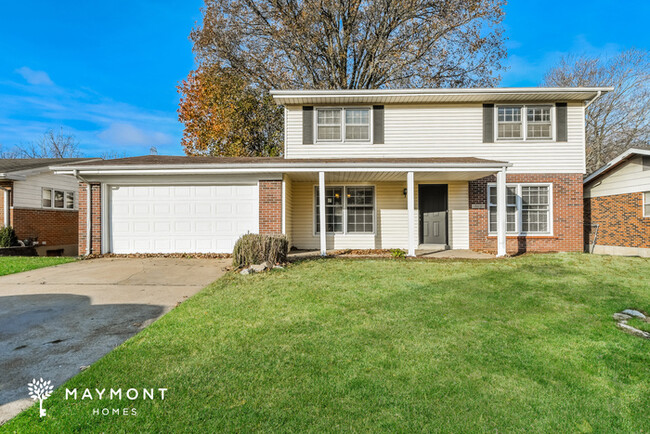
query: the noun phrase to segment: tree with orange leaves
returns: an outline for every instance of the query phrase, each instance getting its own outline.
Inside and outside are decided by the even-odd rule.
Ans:
[[[184,125],[182,144],[187,155],[242,156],[277,156],[282,154],[282,109],[277,107],[268,93],[253,87],[230,70],[213,65],[199,67],[189,73],[187,77],[178,87],[181,98],[178,111],[179,119]]]

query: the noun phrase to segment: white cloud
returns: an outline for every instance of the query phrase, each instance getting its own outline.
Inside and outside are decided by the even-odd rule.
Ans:
[[[23,67],[16,69],[15,72],[21,75],[29,84],[34,85],[38,85],[53,86],[54,82],[50,78],[48,74],[44,71],[33,70],[27,66],[23,66]]]
[[[121,146],[124,145],[138,145],[157,146],[171,143],[172,139],[169,135],[161,132],[142,129],[130,123],[112,123],[107,129],[98,134],[98,137],[109,144]]]

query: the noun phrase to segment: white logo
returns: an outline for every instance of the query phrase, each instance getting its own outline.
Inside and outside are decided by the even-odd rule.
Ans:
[[[31,383],[28,383],[28,388],[30,397],[35,401],[39,399],[40,405],[40,417],[46,417],[46,411],[42,405],[44,400],[48,398],[51,394],[53,390],[53,385],[51,385],[51,381],[44,381],[41,377],[40,380],[33,379]]]

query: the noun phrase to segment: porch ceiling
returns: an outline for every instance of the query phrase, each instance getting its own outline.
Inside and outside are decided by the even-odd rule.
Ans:
[[[326,183],[337,182],[401,182],[406,183],[407,177],[407,171],[402,172],[329,172],[325,173],[325,177]],[[496,170],[482,170],[480,171],[462,171],[440,172],[414,172],[414,178],[415,182],[428,181],[426,182],[437,181],[445,182],[452,181],[467,181],[479,179],[496,173]],[[318,172],[293,172],[287,171],[286,174],[292,182],[318,182]]]

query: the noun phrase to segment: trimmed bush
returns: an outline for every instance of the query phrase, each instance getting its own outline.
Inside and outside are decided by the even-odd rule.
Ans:
[[[16,235],[15,230],[11,226],[7,226],[0,229],[0,247],[10,247],[18,245],[18,239]]]
[[[233,250],[233,267],[246,267],[252,264],[260,264],[266,261],[272,264],[284,263],[287,259],[288,245],[288,240],[286,236],[282,235],[245,234],[236,243]]]

